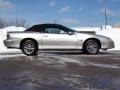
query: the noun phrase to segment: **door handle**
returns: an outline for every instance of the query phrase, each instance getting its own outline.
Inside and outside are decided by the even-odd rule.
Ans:
[[[48,37],[48,35],[43,35],[43,37]]]

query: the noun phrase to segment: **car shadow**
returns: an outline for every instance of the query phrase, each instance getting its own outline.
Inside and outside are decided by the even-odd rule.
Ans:
[[[79,51],[80,52],[71,51],[67,52],[69,51],[65,52],[67,51],[61,51],[63,52],[59,51],[47,51],[43,52],[45,51],[41,52],[43,51],[39,52],[38,54],[42,54],[42,53],[46,54],[50,54],[63,55],[91,55],[89,54],[85,54]],[[95,55],[113,55],[113,53],[111,52],[104,51],[106,52],[102,51],[97,54],[92,54]]]
[[[39,51],[37,56],[39,56],[41,54],[49,54],[62,55],[86,55],[86,56],[91,54],[85,54],[80,51],[46,51],[42,50],[44,51]],[[97,54],[94,54],[91,56],[96,55],[114,55],[114,52],[110,51],[101,51]],[[10,53],[0,53],[0,56],[9,55],[18,55],[27,56],[22,53],[23,52],[18,52],[14,53],[16,52],[12,53],[8,52]]]

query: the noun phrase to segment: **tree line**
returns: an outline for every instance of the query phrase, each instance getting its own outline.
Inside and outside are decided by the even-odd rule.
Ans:
[[[13,19],[8,19],[10,20],[6,19],[0,18],[0,29],[3,28],[10,26],[23,27],[28,28],[30,26],[26,20],[24,19],[17,19],[19,18]]]

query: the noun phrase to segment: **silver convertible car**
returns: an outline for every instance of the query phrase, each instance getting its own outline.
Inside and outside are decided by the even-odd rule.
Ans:
[[[16,48],[21,49],[24,54],[29,55],[37,55],[38,50],[80,50],[84,53],[89,54],[94,54],[98,53],[100,49],[101,49],[105,50],[114,48],[114,42],[109,38],[104,36],[98,35],[89,34],[77,32],[77,31],[70,29],[62,25],[56,24],[42,24],[38,25],[35,25],[28,29],[22,32],[8,32],[7,37],[6,41],[5,39],[4,42],[5,46],[9,48]]]

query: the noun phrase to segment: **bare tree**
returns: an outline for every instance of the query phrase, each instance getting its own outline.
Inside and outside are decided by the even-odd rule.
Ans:
[[[8,25],[6,24],[8,23],[4,22],[6,21],[0,18],[0,28],[3,28]]]
[[[22,19],[19,19],[17,18],[13,20],[14,19],[10,19],[8,20],[0,18],[0,28],[2,28],[10,26],[23,27],[27,28],[31,25],[29,24],[28,24],[26,20]]]

